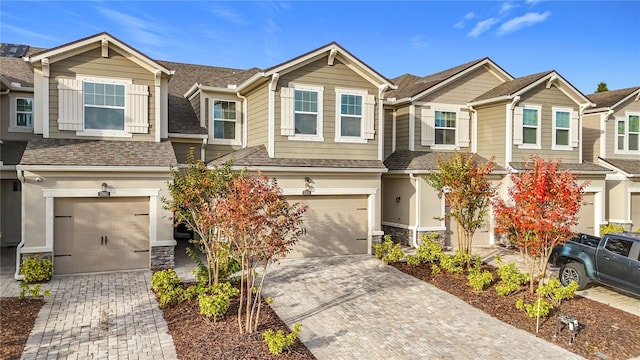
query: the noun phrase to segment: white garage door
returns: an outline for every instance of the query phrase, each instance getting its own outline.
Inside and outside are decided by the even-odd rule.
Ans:
[[[595,233],[594,204],[595,195],[594,193],[585,193],[583,199],[585,202],[580,209],[578,216],[578,224],[572,228],[573,231],[579,233],[591,234],[594,235]]]
[[[61,274],[149,268],[149,199],[144,197],[136,198],[117,198],[56,198],[54,204],[54,273]]]
[[[307,205],[308,209],[304,216],[304,233],[299,239],[293,250],[287,257],[293,258],[350,254],[368,254],[367,198],[365,194],[361,196],[291,196],[286,199],[292,202],[297,202]]]

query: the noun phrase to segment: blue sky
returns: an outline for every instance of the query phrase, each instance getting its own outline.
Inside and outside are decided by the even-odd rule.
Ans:
[[[151,57],[164,60],[238,68],[270,67],[335,40],[353,54],[388,78],[407,73],[423,76],[479,58],[489,57],[515,77],[554,69],[585,94],[594,92],[598,82],[605,81],[610,89],[640,86],[640,1],[548,1],[534,0],[512,1],[418,1],[402,2],[380,1],[299,1],[277,2],[214,1],[27,1],[1,0],[0,5],[0,38],[2,42],[52,47],[100,32],[106,31]]]

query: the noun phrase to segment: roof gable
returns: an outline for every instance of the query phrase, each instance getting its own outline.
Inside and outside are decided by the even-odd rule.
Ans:
[[[97,34],[46,50],[23,58],[32,64],[41,62],[46,58],[51,63],[65,59],[94,48],[98,47],[107,48],[112,45],[133,61],[149,71],[154,73],[158,71],[167,75],[173,75],[172,71],[144,54],[106,32],[102,32]]]
[[[586,96],[597,106],[593,109],[590,109],[589,112],[595,112],[602,111],[608,109],[614,109],[622,104],[622,103],[635,96],[636,98],[640,97],[640,86],[638,87],[634,87],[603,92],[591,94]]]

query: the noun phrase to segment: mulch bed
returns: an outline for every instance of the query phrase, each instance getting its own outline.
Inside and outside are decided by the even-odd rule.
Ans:
[[[40,299],[1,298],[0,301],[0,337],[1,341],[0,348],[0,359],[20,359],[28,339],[30,333],[34,325],[39,311],[44,304],[44,300]]]
[[[169,332],[173,339],[179,359],[197,360],[202,359],[283,359],[299,360],[316,359],[300,340],[296,340],[289,352],[285,351],[277,357],[269,352],[267,345],[262,336],[262,332],[271,329],[275,331],[282,329],[287,335],[290,331],[286,325],[265,302],[263,302],[258,329],[253,334],[240,334],[237,317],[238,301],[234,300],[231,304],[226,316],[213,323],[200,314],[197,299],[193,299],[174,306],[162,308],[164,317],[168,324]]]
[[[627,359],[640,356],[640,333],[638,329],[640,318],[616,308],[576,295],[573,299],[562,301],[562,312],[578,320],[580,325],[580,330],[574,343],[569,346],[570,333],[568,329],[564,329],[555,337],[558,315],[556,311],[548,317],[541,319],[539,332],[537,336],[562,347],[572,352],[589,359]],[[529,294],[525,287],[518,293],[507,296],[498,296],[495,289],[496,281],[483,292],[475,292],[469,285],[465,275],[443,272],[432,276],[430,265],[412,266],[402,262],[391,264],[401,271],[431,284],[454,295],[473,306],[508,324],[535,334],[536,330],[536,320],[527,316],[527,314],[515,308],[515,302],[522,297],[526,302],[532,303],[537,299],[536,295]],[[486,265],[484,268],[492,272],[495,279],[499,279],[495,271],[495,267]]]

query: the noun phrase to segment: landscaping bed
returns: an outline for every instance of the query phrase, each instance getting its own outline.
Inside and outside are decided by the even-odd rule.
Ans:
[[[541,318],[539,332],[537,336],[588,359],[627,359],[640,356],[640,334],[637,330],[640,321],[639,317],[601,303],[577,295],[573,298],[562,302],[562,312],[578,320],[580,325],[580,330],[573,344],[569,345],[570,331],[565,328],[554,338],[559,313],[555,310],[546,318]],[[457,297],[473,306],[506,323],[534,334],[536,333],[536,320],[527,316],[525,312],[515,309],[516,300],[524,297],[529,304],[536,300],[536,295],[529,294],[523,285],[520,292],[506,296],[498,296],[495,289],[496,281],[485,290],[480,292],[473,292],[465,275],[448,273],[444,271],[434,275],[431,271],[431,264],[411,266],[404,262],[390,264],[401,271],[431,284]],[[482,267],[492,272],[494,279],[499,279],[493,266],[485,265]]]
[[[40,299],[1,298],[0,303],[1,314],[0,317],[0,336],[1,340],[0,351],[0,359],[20,359],[29,336],[41,307],[44,305],[44,300]]]
[[[200,314],[197,298],[176,305],[162,308],[163,314],[174,342],[179,359],[285,359],[298,360],[315,358],[299,339],[296,340],[289,351],[285,350],[280,356],[271,355],[261,333],[271,328],[275,331],[282,329],[285,333],[289,333],[287,326],[264,301],[261,311],[259,325],[256,332],[249,334],[240,334],[237,317],[238,303],[237,299],[232,300],[226,316],[219,319],[215,322],[208,320]]]

